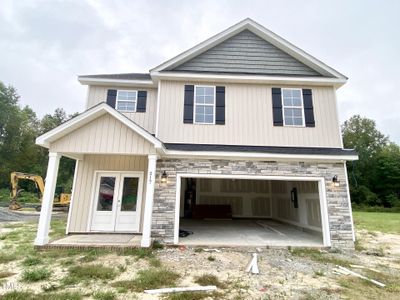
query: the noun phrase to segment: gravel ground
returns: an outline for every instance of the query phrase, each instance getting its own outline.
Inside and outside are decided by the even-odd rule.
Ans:
[[[25,211],[12,211],[7,208],[9,207],[0,207],[0,223],[9,222],[14,222],[33,221],[38,220],[40,212],[30,211],[29,212]],[[53,216],[51,217],[58,218],[66,218],[67,214],[67,212],[53,212]]]

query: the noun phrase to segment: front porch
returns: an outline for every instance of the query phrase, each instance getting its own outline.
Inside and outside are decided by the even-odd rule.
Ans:
[[[90,109],[47,133],[37,138],[36,143],[49,149],[49,160],[37,234],[34,244],[40,247],[59,247],[64,246],[81,247],[149,247],[151,243],[150,235],[157,154],[162,144],[148,132],[129,119],[106,104],[102,104]],[[75,159],[76,163],[66,230],[67,237],[56,241],[49,241],[49,233],[55,188],[58,174],[59,163],[62,156]]]
[[[112,250],[127,249],[136,248],[141,246],[141,235],[127,234],[118,234],[114,233],[110,234],[97,234],[92,233],[88,234],[72,234],[62,238],[52,241],[45,245],[41,246],[36,246],[42,249],[89,249],[98,248]]]

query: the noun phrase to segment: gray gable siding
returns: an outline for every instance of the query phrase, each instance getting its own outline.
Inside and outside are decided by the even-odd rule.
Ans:
[[[221,73],[259,74],[266,75],[276,75],[315,76],[324,76],[294,58],[248,30],[245,30],[228,39],[203,53],[180,65],[168,70],[173,71],[206,72]]]

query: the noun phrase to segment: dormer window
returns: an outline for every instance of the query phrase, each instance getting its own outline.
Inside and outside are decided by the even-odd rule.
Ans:
[[[283,116],[284,126],[304,126],[304,113],[302,93],[302,89],[294,89],[282,88],[282,100]]]
[[[123,90],[119,90],[117,91],[116,104],[116,109],[123,112],[136,112],[138,91],[129,90],[131,91]]]
[[[194,116],[195,114],[194,123],[197,124],[215,124],[215,86],[195,86],[194,97]]]

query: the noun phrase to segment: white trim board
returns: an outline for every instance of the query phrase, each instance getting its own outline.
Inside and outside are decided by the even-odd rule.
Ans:
[[[70,233],[69,232],[69,229],[72,212],[75,196],[74,197],[76,187],[76,183],[77,179],[79,164],[80,160],[78,159],[77,158],[75,165],[75,167],[73,181],[71,193],[71,198],[69,206],[67,221],[66,228],[66,234]]]
[[[242,31],[247,29],[261,38],[267,41],[281,50],[287,53],[306,65],[315,70],[323,75],[347,80],[346,76],[345,76],[317,59],[289,42],[261,25],[249,18],[247,18],[227,29],[182,53],[150,70],[151,75],[155,72],[163,71],[168,68],[173,68],[199,55]]]
[[[156,138],[144,129],[125,116],[121,113],[116,110],[105,103],[100,103],[55,128],[44,134],[40,136],[36,139],[36,144],[48,148],[52,142],[83,126],[87,124],[93,120],[107,113],[111,115],[128,127],[144,138],[149,142],[154,145],[155,148],[162,148],[162,143]]]
[[[210,74],[208,73],[204,74],[200,73],[184,72],[163,71],[161,72],[155,71],[150,74],[154,80],[175,80],[182,81],[213,82],[217,81],[221,83],[227,82],[232,83],[243,83],[266,84],[290,84],[302,86],[306,85],[321,86],[328,86],[332,85],[337,89],[346,83],[348,79],[339,78],[317,77],[280,76],[258,75],[223,74]]]
[[[282,154],[268,153],[246,152],[232,152],[210,151],[188,151],[170,150],[163,148],[163,150],[165,157],[172,158],[190,158],[194,157],[203,158],[218,158],[241,159],[262,159],[285,160],[293,160],[300,161],[304,160],[319,161],[336,161],[338,162],[358,160],[358,155],[322,155],[300,154]]]
[[[174,244],[178,244],[179,242],[180,207],[181,179],[184,178],[199,178],[238,179],[267,180],[296,181],[314,181],[318,182],[321,216],[321,223],[323,238],[323,246],[327,247],[331,247],[331,242],[329,226],[328,211],[327,206],[325,182],[325,178],[321,177],[292,176],[278,176],[246,175],[211,174],[181,173],[176,173],[176,194],[175,203],[174,236]]]

